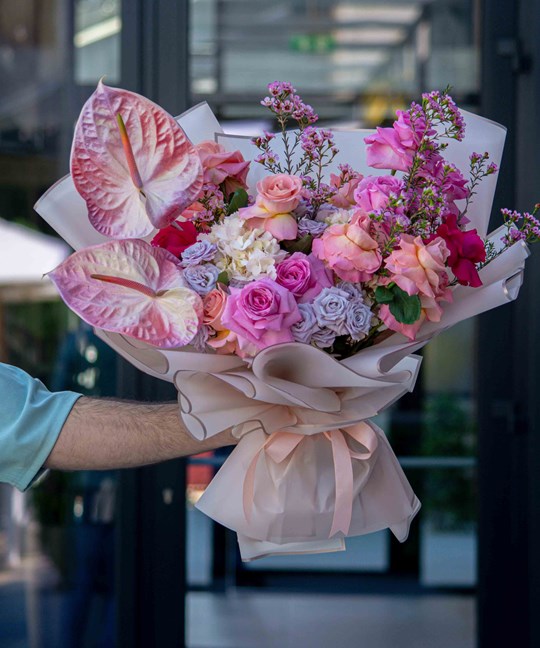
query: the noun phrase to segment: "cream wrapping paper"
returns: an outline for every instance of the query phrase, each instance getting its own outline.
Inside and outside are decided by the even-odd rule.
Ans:
[[[420,506],[383,432],[369,420],[414,387],[422,359],[413,353],[449,326],[517,298],[528,247],[518,242],[481,270],[482,288],[454,287],[452,304],[446,304],[441,322],[425,322],[414,342],[397,334],[340,362],[314,347],[296,343],[270,347],[257,354],[250,367],[238,357],[198,353],[188,347],[176,350],[160,350],[118,334],[97,330],[98,335],[137,368],[158,378],[174,382],[178,390],[181,415],[192,436],[201,440],[230,427],[240,441],[196,506],[206,514],[237,532],[243,560],[249,560],[276,553],[311,553],[344,549],[344,538],[389,528],[400,541],[406,540],[410,523]],[[108,240],[90,227],[85,204],[68,176],[54,185],[38,202],[35,209],[75,250]],[[505,135],[504,127],[469,113],[464,113],[467,128],[464,142],[451,142],[444,156],[467,175],[469,153],[488,149],[493,162],[500,164]],[[249,138],[225,135],[206,103],[198,105],[177,119],[194,144],[213,137],[229,150],[240,150],[248,160],[255,157],[255,149]],[[382,173],[366,166],[363,138],[372,131],[334,131],[341,160],[365,175]],[[481,185],[467,216],[482,236],[486,233],[497,180],[489,175]],[[264,171],[260,165],[252,164],[248,181],[252,189]],[[343,497],[343,485],[346,474],[353,479],[348,499]],[[273,448],[269,440],[278,439]]]

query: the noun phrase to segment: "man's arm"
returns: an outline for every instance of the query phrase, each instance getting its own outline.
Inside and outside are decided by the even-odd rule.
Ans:
[[[65,470],[94,470],[126,468],[149,464],[206,451],[238,442],[229,431],[223,432],[203,442],[193,439],[180,419],[178,403],[158,404],[97,399],[81,397],[75,403],[45,464],[47,468]]]

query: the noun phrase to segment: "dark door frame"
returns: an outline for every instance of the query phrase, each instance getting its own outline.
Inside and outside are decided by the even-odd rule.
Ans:
[[[538,397],[540,382],[540,346],[535,335],[540,319],[540,305],[534,289],[540,280],[540,260],[537,253],[528,261],[525,282],[518,302],[480,318],[478,335],[479,447],[478,648],[509,645],[530,648],[540,645],[540,562],[538,551],[540,536],[540,509],[537,503],[540,492],[540,401]],[[482,114],[506,125],[509,129],[492,219],[493,226],[498,225],[497,210],[505,206],[529,211],[539,199],[540,156],[540,131],[537,114],[540,96],[540,50],[537,33],[540,22],[540,0],[484,0],[482,4]]]
[[[123,472],[120,481],[120,499],[117,540],[117,648],[146,648],[153,645],[162,648],[180,648],[185,645],[185,604],[186,586],[185,563],[186,548],[185,483],[185,461],[175,460],[163,464]],[[141,93],[174,114],[184,111],[189,106],[188,59],[188,16],[189,0],[123,0],[122,5],[121,68],[121,87]],[[159,401],[176,400],[176,392],[170,384],[150,378],[120,359],[118,395],[125,398]]]

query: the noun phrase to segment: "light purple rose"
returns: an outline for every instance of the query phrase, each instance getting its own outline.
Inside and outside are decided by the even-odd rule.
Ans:
[[[330,288],[324,288],[316,298],[313,304],[315,314],[320,327],[326,327],[332,330],[339,335],[343,335],[347,333],[345,322],[346,315],[350,298],[348,293],[335,287]]]
[[[302,317],[300,321],[294,324],[291,329],[295,341],[309,344],[311,341],[313,333],[319,330],[319,328],[312,304],[302,303],[297,306],[298,307]]]
[[[217,250],[216,246],[208,241],[198,241],[184,250],[181,256],[181,265],[186,266],[192,266],[201,264],[203,262],[213,260]]]
[[[359,285],[352,282],[346,281],[342,281],[337,283],[336,287],[345,292],[353,299],[358,298],[363,299],[363,293]]]
[[[261,349],[272,345],[295,341],[290,328],[296,323],[300,321],[302,317],[295,299],[291,292],[271,279],[264,278],[250,283],[242,289],[231,288],[231,292],[221,317],[223,326],[248,340]]]
[[[205,352],[208,350],[206,344],[209,338],[210,329],[207,325],[202,325],[199,329],[194,337],[190,343],[198,352]]]
[[[323,288],[332,286],[332,275],[330,270],[326,268],[323,262],[311,254],[307,255],[300,252],[296,252],[276,266],[276,281],[282,286],[288,289],[297,299],[301,303],[306,303],[310,302],[320,293]]]
[[[327,229],[328,225],[327,223],[311,219],[306,217],[300,219],[298,223],[298,235],[303,236],[309,234],[315,237],[319,236]]]
[[[311,342],[319,348],[324,349],[332,346],[337,336],[336,332],[326,327],[322,327],[324,328],[317,329],[313,334],[311,338]]]
[[[369,307],[364,304],[362,298],[355,298],[350,303],[346,315],[345,324],[347,331],[352,339],[357,341],[362,339],[368,335],[371,325],[372,313]]]
[[[382,176],[369,176],[360,181],[355,191],[354,196],[356,203],[364,212],[368,213],[384,209],[388,205],[390,193],[396,196],[402,191],[404,185],[402,180],[396,177],[388,175]]]
[[[208,263],[200,265],[187,267],[184,271],[184,278],[189,287],[199,294],[204,296],[214,288],[215,288],[219,272],[218,268],[211,264]]]

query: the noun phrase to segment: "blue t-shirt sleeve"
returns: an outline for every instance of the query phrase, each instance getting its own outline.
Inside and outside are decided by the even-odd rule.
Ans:
[[[63,426],[74,404],[81,394],[71,392],[60,392],[52,393],[39,381],[18,368],[0,363],[0,482],[6,482],[21,490],[27,489],[37,477],[56,442]]]

